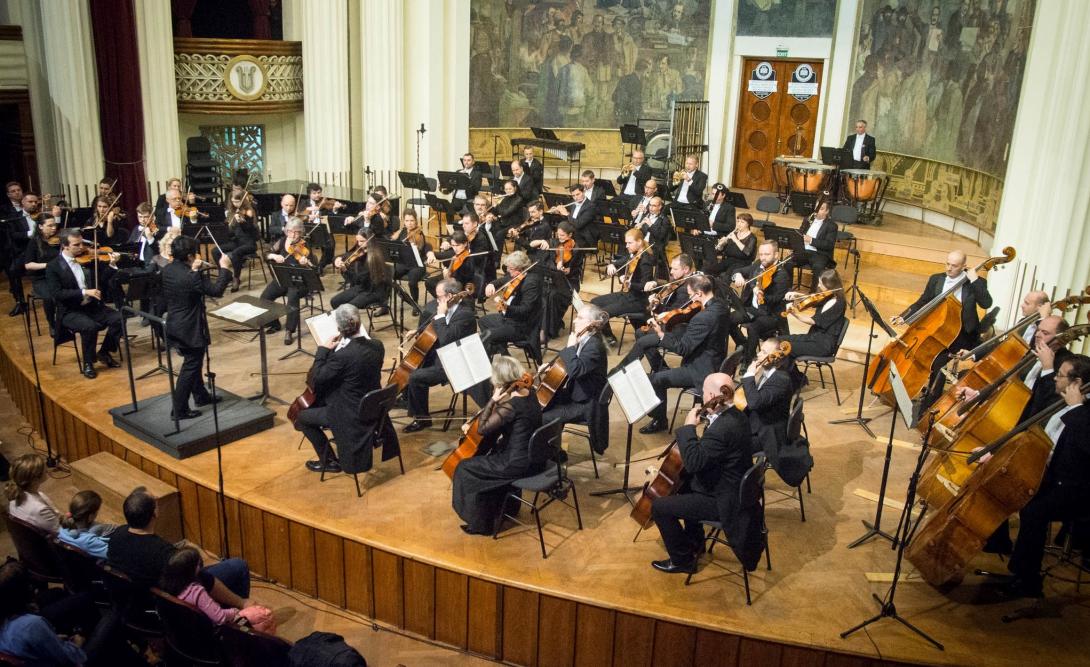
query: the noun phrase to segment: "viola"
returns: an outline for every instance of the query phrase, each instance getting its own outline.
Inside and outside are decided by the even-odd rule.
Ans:
[[[670,331],[678,325],[691,321],[703,308],[703,304],[694,298],[690,298],[687,302],[680,307],[657,314],[648,319],[647,323],[640,327],[641,331],[647,332],[652,330],[652,324],[657,321],[660,327],[665,331]]]
[[[766,368],[775,364],[790,355],[791,351],[791,344],[787,341],[781,341],[777,349],[758,361],[756,365],[757,368]],[[736,408],[741,411],[745,410],[748,406],[748,402],[743,387],[739,386],[733,395],[733,401]]]
[[[568,380],[566,365],[558,353],[549,363],[544,365],[536,377],[537,383],[536,396],[542,409],[546,409],[556,395]],[[604,324],[601,322],[592,322],[576,334],[577,341],[588,333],[596,334]]]
[[[937,296],[906,320],[907,328],[898,336],[889,342],[873,360],[867,370],[866,386],[884,403],[892,407],[895,401],[888,371],[890,363],[897,366],[909,395],[914,397],[921,391],[930,376],[932,364],[937,356],[949,348],[961,331],[962,303],[952,294],[962,288],[969,277],[963,273],[951,288]],[[976,267],[977,271],[986,270],[1009,263],[1015,258],[1016,252],[1011,246],[1003,249],[1003,255],[989,258]]]
[[[539,262],[534,262],[517,276],[510,279],[496,295],[497,303],[497,308],[500,313],[506,313],[508,308],[508,302],[514,295],[525,279],[529,272]]]
[[[792,311],[797,313],[810,308],[814,308],[823,304],[833,297],[835,293],[842,291],[842,287],[831,290],[827,290],[804,296],[794,301],[784,310],[783,315],[785,317]]]
[[[308,258],[310,254],[310,250],[305,241],[301,239],[294,243],[285,242],[285,255],[294,258],[296,261],[301,263],[304,258]]]
[[[492,399],[475,414],[468,423],[468,429],[461,437],[457,446],[442,464],[442,470],[449,478],[453,479],[455,470],[461,461],[472,457],[476,455],[483,437],[479,430],[479,419],[485,408],[498,401]],[[501,392],[500,400],[502,400],[517,392],[530,389],[533,384],[534,376],[527,372],[514,381],[505,385]]]
[[[575,245],[575,241],[572,237],[564,241],[557,244],[556,251],[556,263],[566,265],[572,260]]]
[[[632,280],[640,259],[644,254],[650,250],[653,244],[647,243],[624,264],[620,268],[618,272],[622,274],[620,278],[622,285],[622,292],[626,292],[630,289]]]
[[[438,337],[433,324],[433,317],[410,335],[401,348],[402,358],[397,367],[392,371],[387,384],[397,384],[399,395],[406,387],[411,373],[422,365],[434,346]],[[472,282],[467,289],[451,296],[448,302],[448,308],[467,298],[471,297],[474,292]]]

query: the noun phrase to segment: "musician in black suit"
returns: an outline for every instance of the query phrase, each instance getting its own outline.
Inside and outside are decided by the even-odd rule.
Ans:
[[[544,424],[556,419],[564,423],[590,423],[599,395],[607,382],[607,351],[595,327],[599,327],[608,320],[608,313],[593,304],[584,304],[574,316],[572,331],[569,335],[566,346],[558,353],[558,357],[563,363],[567,373],[565,383],[553,397],[541,416]]]
[[[757,357],[749,364],[741,382],[746,398],[752,440],[753,451],[764,451],[771,461],[777,460],[779,453],[788,443],[787,427],[792,397],[796,389],[795,382],[790,373],[790,362],[786,357],[774,363],[766,359],[778,351],[780,339],[772,337],[763,341],[759,347]]]
[[[524,203],[528,204],[538,199],[540,195],[540,191],[535,181],[523,171],[522,163],[517,160],[511,162],[512,180],[515,184],[520,197]]]
[[[646,435],[667,430],[666,393],[669,387],[699,388],[704,378],[718,371],[725,355],[727,331],[727,306],[714,295],[714,283],[705,275],[697,275],[689,278],[685,284],[691,299],[702,304],[702,310],[696,314],[683,331],[673,330],[667,334],[657,320],[651,320],[652,329],[660,339],[659,347],[677,354],[682,358],[679,368],[665,369],[651,374],[650,379],[660,402],[649,414],[651,421],[639,430]]]
[[[830,296],[816,306],[816,310],[812,314],[792,308],[788,312],[790,317],[810,326],[808,333],[787,335],[782,338],[791,344],[791,356],[795,358],[802,356],[832,356],[836,354],[838,338],[843,327],[847,326],[846,305],[842,281],[835,270],[830,269],[821,274],[818,279],[817,292],[831,292]],[[791,302],[806,295],[789,291],[785,298]]]
[[[290,194],[285,194],[281,197],[280,204],[280,208],[269,216],[267,233],[269,238],[274,238],[282,235],[284,231],[292,220],[298,220],[296,213],[296,200],[294,196]]]
[[[694,273],[694,262],[689,255],[681,253],[671,261],[669,282],[677,283],[670,288],[664,288],[667,283],[659,286],[656,281],[649,281],[645,286],[645,292],[650,293],[649,304],[652,314],[665,312],[682,307],[690,298],[686,285],[686,279]],[[653,330],[643,331],[636,328],[633,346],[622,360],[620,365],[625,365],[642,357],[647,357],[652,374],[666,368],[662,355],[658,350],[661,340]],[[672,290],[665,299],[661,298],[666,290]],[[686,327],[684,323],[677,327]]]
[[[1049,528],[1052,522],[1084,519],[1090,506],[1090,410],[1081,386],[1090,383],[1090,358],[1080,354],[1070,356],[1060,365],[1056,375],[1054,400],[1062,397],[1064,406],[1044,423],[1044,431],[1055,444],[1036,495],[1019,512],[1020,528],[1008,566],[1015,578],[1007,587],[1007,594],[1019,597],[1039,597],[1043,594],[1041,567]]]
[[[420,366],[410,374],[405,391],[409,416],[414,420],[402,430],[408,434],[431,426],[429,402],[429,391],[431,387],[448,383],[448,377],[438,358],[438,349],[472,335],[477,329],[477,320],[471,300],[467,300],[464,304],[451,298],[460,293],[463,287],[459,281],[449,278],[439,282],[436,287],[436,299],[425,305],[418,328],[423,329],[430,323],[434,330],[436,339]]]
[[[816,283],[816,279],[828,268],[836,267],[836,263],[833,257],[838,231],[836,223],[829,218],[830,207],[827,201],[820,204],[808,224],[805,220],[799,230],[803,236],[805,252],[800,256],[793,257],[793,263],[797,266],[810,266],[813,277],[812,288]]]
[[[469,181],[469,186],[463,190],[455,190],[452,194],[452,201],[451,199],[452,210],[458,213],[462,212],[466,207],[469,202],[476,198],[480,190],[480,184],[482,175],[480,169],[476,164],[473,154],[467,152],[460,159],[461,167],[458,171],[466,175]]]
[[[62,235],[61,254],[47,264],[45,272],[49,290],[57,305],[57,321],[64,327],[80,335],[82,349],[83,375],[91,380],[97,376],[94,366],[95,359],[111,368],[120,367],[120,363],[110,355],[117,351],[122,329],[122,318],[119,312],[103,304],[103,292],[95,286],[87,268],[77,262],[77,258],[90,252],[78,229],[69,229]],[[98,331],[107,330],[96,355],[96,346]],[[100,268],[99,280],[106,281],[109,272]]]
[[[317,349],[308,377],[316,399],[315,405],[300,412],[295,425],[309,440],[319,458],[305,463],[308,470],[322,472],[321,455],[329,449],[329,440],[322,427],[330,427],[340,452],[329,451],[325,472],[341,472],[340,458],[353,461],[359,458],[359,447],[367,447],[368,435],[359,418],[361,402],[366,394],[381,387],[380,378],[384,355],[384,347],[381,341],[369,338],[361,329],[359,309],[350,304],[343,304],[334,311],[338,334]],[[362,470],[370,469],[370,451],[367,452]]]
[[[668,273],[666,254],[667,245],[674,234],[674,229],[670,218],[664,211],[664,203],[662,199],[656,196],[651,199],[646,213],[633,220],[633,227],[641,230],[648,242],[653,245],[651,252],[654,253],[657,277],[665,277]]]
[[[722,521],[733,547],[736,538],[732,530],[740,484],[751,463],[750,433],[744,415],[729,404],[707,414],[708,425],[699,438],[696,428],[700,420],[701,406],[694,407],[676,433],[677,444],[687,478],[677,493],[653,499],[651,507],[651,515],[662,537],[669,558],[652,562],[653,568],[668,573],[695,573],[699,556],[703,553],[704,539],[702,521]],[[733,395],[734,385],[730,376],[723,373],[713,373],[704,379],[702,385],[703,402],[708,402],[724,394]]]
[[[628,229],[625,234],[625,250],[617,255],[607,267],[607,275],[617,276],[620,283],[609,293],[594,297],[591,302],[604,310],[612,317],[635,313],[643,313],[647,307],[647,295],[645,286],[654,280],[654,257],[649,251],[645,251],[644,233],[637,229]],[[608,344],[616,346],[617,342],[608,321],[601,331]]]
[[[153,233],[151,224],[153,219],[152,209],[149,203],[143,202],[136,208],[138,224],[130,231],[127,244],[137,246],[136,256],[139,261],[146,266],[151,264],[153,258],[159,252],[158,241],[165,233],[165,228],[157,228]]]
[[[544,192],[544,167],[542,161],[535,158],[533,147],[528,146],[523,148],[523,155],[522,166],[525,173],[529,175],[538,192]]]
[[[500,293],[510,281],[525,275],[507,303],[505,312],[490,313],[480,318],[479,323],[483,341],[490,356],[505,353],[507,342],[523,340],[537,346],[543,309],[542,277],[538,271],[528,271],[532,262],[524,251],[516,250],[506,256],[505,261],[507,276],[488,283],[484,291],[486,297],[493,298],[497,305],[502,301]]]
[[[552,227],[549,222],[544,216],[542,204],[538,201],[531,204],[528,209],[529,216],[522,229],[512,228],[507,231],[508,238],[513,239],[516,249],[526,252],[533,262],[543,257],[545,253],[539,249],[541,242],[545,242],[545,247],[550,246],[549,242],[553,234]]]
[[[710,231],[714,231],[718,236],[725,236],[733,232],[736,224],[736,207],[728,201],[729,190],[723,183],[716,183],[712,188],[712,197],[708,204],[708,211]]]
[[[24,258],[27,248],[37,229],[39,221],[42,215],[40,198],[36,194],[27,192],[21,198],[19,211],[13,211],[4,217],[7,236],[6,240],[9,251],[4,267],[9,283],[9,289],[15,302],[14,306],[8,315],[17,316],[24,312],[26,305],[22,282],[24,274]]]
[[[654,177],[645,182],[642,191],[642,196],[638,196],[629,200],[632,207],[630,220],[630,224],[636,224],[639,218],[646,213],[649,207],[651,199],[658,196],[658,182]]]
[[[876,146],[875,137],[867,133],[867,120],[857,120],[855,124],[855,133],[849,136],[844,143],[843,150],[850,155],[850,169],[870,169],[872,164],[876,157]]]
[[[596,212],[600,212],[603,208],[606,202],[606,193],[603,187],[599,187],[595,174],[592,170],[584,170],[580,176],[580,183],[583,187],[584,195],[587,201],[592,203]]]
[[[948,253],[945,272],[931,275],[924,290],[919,298],[899,315],[891,318],[891,324],[901,325],[915,313],[941,295],[953,291],[953,295],[961,304],[961,331],[947,350],[938,354],[932,365],[932,373],[919,408],[924,409],[931,405],[942,393],[945,381],[940,369],[948,363],[951,353],[974,348],[980,340],[980,321],[976,306],[986,309],[992,307],[992,297],[988,291],[986,278],[978,275],[975,269],[967,269],[965,252],[955,250]]]
[[[699,208],[703,206],[703,192],[707,185],[708,175],[699,170],[699,158],[695,155],[688,155],[685,160],[685,167],[682,180],[676,185],[673,194],[674,204],[694,208]]]
[[[645,155],[642,149],[635,149],[632,154],[631,168],[626,165],[616,180],[621,190],[619,195],[637,203],[646,184],[652,177],[651,167],[645,162]],[[627,169],[628,173],[624,174]]]
[[[1044,409],[1055,400],[1056,392],[1057,369],[1073,355],[1056,336],[1070,328],[1070,324],[1061,317],[1051,315],[1038,321],[1034,337],[1033,350],[1038,359],[1027,371],[1023,381],[1031,391],[1031,397],[1021,416],[1022,421],[1030,418]]]
[[[313,253],[304,254],[301,249],[306,247],[303,237],[304,224],[297,219],[291,219],[284,230],[284,235],[273,244],[265,258],[272,264],[278,264],[295,267],[314,267]],[[282,297],[286,297],[288,309],[284,345],[290,345],[294,340],[294,336],[299,325],[299,312],[302,293],[296,285],[282,285],[273,278],[267,285],[259,298],[266,300],[275,300]],[[280,331],[280,324],[278,320],[269,325],[269,332]]]
[[[568,187],[574,201],[566,205],[559,205],[550,209],[550,213],[567,216],[567,220],[574,229],[576,244],[580,247],[592,247],[597,245],[598,236],[594,223],[598,220],[597,210],[593,203],[587,200],[583,186],[579,184],[574,184]]]
[[[768,287],[761,290],[759,275],[775,265],[779,249],[778,243],[773,239],[766,239],[757,249],[757,262],[735,273],[732,278],[734,286],[742,288],[741,303],[731,314],[731,336],[735,343],[745,345],[745,360],[749,361],[755,357],[757,348],[762,338],[785,326],[782,316],[785,304],[785,297],[792,284],[791,267],[787,263],[774,268]],[[745,335],[741,334],[740,328],[747,330]]]
[[[188,407],[191,395],[197,407],[208,405],[219,398],[211,396],[201,381],[200,375],[203,359],[211,341],[204,308],[204,296],[221,297],[232,278],[232,265],[229,255],[224,254],[219,257],[220,272],[216,282],[212,283],[207,274],[201,270],[204,263],[198,256],[198,247],[193,239],[182,236],[173,240],[171,246],[173,261],[163,269],[161,274],[162,296],[167,308],[166,325],[166,338],[169,344],[175,347],[184,359],[175,386],[172,401],[172,416],[178,420],[199,417],[201,411]]]

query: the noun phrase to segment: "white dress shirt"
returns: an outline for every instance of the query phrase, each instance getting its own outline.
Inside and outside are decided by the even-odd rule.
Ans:
[[[85,276],[82,265],[81,265],[73,258],[62,252],[62,256],[68,264],[75,277],[78,285],[81,290],[87,290]]]
[[[681,187],[679,191],[677,200],[686,203],[691,203],[688,197],[688,190],[693,174],[687,171]]]
[[[623,194],[628,195],[636,195],[636,178],[635,176],[636,170],[633,171],[628,178]]]
[[[170,226],[177,229],[181,229],[183,225],[183,219],[176,215],[173,209],[168,209],[168,213],[170,218]]]
[[[806,235],[810,236],[812,239],[816,238],[825,222],[825,219],[815,219],[810,225]],[[806,243],[804,246],[806,250],[816,251],[816,248],[810,243]]]
[[[956,283],[957,283],[961,280],[961,276],[954,278],[950,278],[949,276],[945,276],[942,289],[942,293],[946,293],[953,289]],[[959,302],[961,302],[962,290],[959,288],[951,293]]]
[[[1034,346],[1033,340],[1034,342],[1035,333],[1037,329],[1037,324],[1030,324],[1024,331],[1022,335],[1023,341],[1032,349]]]
[[[858,161],[856,162],[862,161],[865,133],[863,134],[856,134],[855,138],[855,142],[852,150],[853,160]]]

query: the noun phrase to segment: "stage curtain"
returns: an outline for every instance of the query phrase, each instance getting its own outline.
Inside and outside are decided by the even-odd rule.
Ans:
[[[270,17],[271,11],[271,0],[248,0],[249,7],[252,15],[252,20],[253,38],[267,40],[272,38]]]
[[[198,0],[172,0],[172,13],[175,20],[174,31],[174,37],[193,37],[191,20]]]
[[[130,222],[135,222],[135,207],[148,198],[144,164],[144,122],[142,108],[136,25],[133,0],[91,0],[90,9],[99,95],[101,135],[105,162],[105,175],[117,179],[115,191],[122,193],[121,208],[128,212]],[[175,136],[163,140],[178,140]]]

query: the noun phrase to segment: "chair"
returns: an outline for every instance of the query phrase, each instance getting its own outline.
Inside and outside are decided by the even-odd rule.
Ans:
[[[262,275],[262,281],[267,284],[268,278],[266,273],[265,264],[262,258],[261,249],[257,252],[246,255],[243,259],[243,267],[247,272],[247,290],[251,289],[252,285],[252,276],[255,265],[258,267]]]
[[[535,520],[543,559],[547,558],[540,513],[556,500],[574,509],[580,531],[583,527],[574,482],[567,476],[566,465],[566,455],[560,447],[563,425],[559,420],[554,420],[537,429],[532,436],[529,447],[531,452],[544,448],[550,451],[555,466],[549,466],[543,471],[533,476],[515,480],[512,484],[517,491],[508,493],[503,504],[504,509],[512,501],[528,507]],[[497,519],[492,538],[497,540],[504,518],[508,518],[523,525],[517,518],[504,512]],[[529,502],[522,498],[522,491],[534,491],[534,499]],[[566,499],[569,491],[572,495],[572,503],[568,503]],[[545,500],[539,504],[542,494],[546,496]]]
[[[621,319],[623,323],[621,333],[617,340],[617,344],[616,348],[619,352],[622,347],[626,331],[631,327],[634,337],[638,328],[647,322],[648,316],[647,312],[642,310],[637,312],[623,313],[612,319]]]
[[[35,526],[3,512],[4,524],[10,534],[20,560],[33,579],[42,584],[55,583],[64,583],[62,567],[50,542],[50,536]]]
[[[287,667],[290,663],[288,656],[292,644],[286,640],[260,632],[251,628],[232,624],[225,624],[219,628],[220,645],[223,653],[224,662],[232,667]]]
[[[102,573],[94,557],[71,545],[57,539],[50,541],[66,587],[72,593],[92,592],[97,602],[108,604],[109,596],[105,589]]]
[[[767,195],[759,197],[756,206],[759,211],[766,213],[766,217],[763,221],[755,219],[754,224],[758,229],[763,228],[764,224],[770,222],[770,214],[780,212],[782,207],[780,199],[773,195]]]
[[[397,398],[398,388],[396,384],[389,384],[382,388],[368,392],[361,401],[358,416],[359,422],[373,430],[371,442],[366,445],[376,449],[384,443],[383,426]],[[320,483],[325,481],[325,468],[330,451],[328,446],[321,454],[320,460],[323,470],[320,476]],[[352,472],[358,498],[363,496],[359,482],[358,473]],[[401,474],[405,473],[402,455],[399,447],[397,455]],[[330,444],[336,441],[330,438]]]
[[[527,361],[527,365],[536,368],[543,363],[543,359],[540,342],[538,342],[540,335],[540,327],[535,327],[529,338],[509,341],[505,344],[509,349],[512,345],[523,352]]]
[[[146,587],[136,584],[129,576],[105,563],[100,563],[99,568],[113,608],[120,616],[127,630],[136,637],[142,639],[157,639],[163,636],[162,622],[156,612],[154,599]]]
[[[739,507],[759,507],[763,551],[766,561],[766,569],[771,570],[770,556],[767,526],[764,519],[765,502],[764,497],[764,478],[767,465],[767,458],[759,452],[754,463],[744,475],[739,488]],[[707,530],[704,540],[708,543],[707,553],[712,557],[715,544],[730,545],[724,535],[723,525],[717,521],[700,521]],[[743,565],[742,572],[747,606],[752,605],[748,573]],[[693,577],[693,572],[686,576],[685,585],[689,585]]]
[[[858,223],[859,212],[855,207],[846,205],[835,205],[830,212],[830,219],[840,226],[837,235],[836,246],[842,245],[846,248],[845,265],[845,270],[853,254],[858,265],[859,259],[857,250],[858,240],[852,232],[846,231],[844,225]]]
[[[170,655],[185,664],[194,665],[220,665],[224,664],[218,651],[217,629],[214,623],[202,612],[194,606],[175,597],[157,588],[152,588],[151,593],[157,613],[162,620],[167,647]]]
[[[800,438],[808,436],[805,424],[803,408],[804,400],[800,393],[796,393],[792,399],[787,428],[787,434],[788,442],[792,443],[797,442]],[[798,499],[801,522],[806,522],[803,494],[801,488],[801,481],[797,486],[793,487],[793,491],[789,493],[775,489],[773,491],[787,498]],[[811,492],[809,472],[804,478],[807,486],[807,493]]]
[[[82,370],[82,362],[80,348],[76,341],[77,334],[72,330],[61,323],[61,319],[58,312],[54,319],[55,325],[55,332],[53,338],[53,348],[52,365],[56,366],[57,353],[57,349],[68,342],[72,342],[76,358],[78,368]]]
[[[564,432],[587,440],[592,462],[595,478],[599,479],[599,474],[597,466],[595,449],[592,442],[591,425],[584,421],[574,421],[568,423],[565,427]],[[597,402],[599,411],[604,411],[607,416],[609,409],[614,394],[611,387],[607,382],[600,393]],[[586,428],[586,432],[572,428],[581,426]]]
[[[823,367],[828,367],[830,371],[838,407],[842,403],[839,393],[835,373],[835,369],[833,365],[836,359],[837,352],[841,346],[848,331],[849,327],[849,320],[845,318],[838,336],[836,345],[832,354],[827,356],[819,356],[803,355],[796,358],[796,363],[802,363],[803,367],[801,372],[805,374],[811,366],[815,366],[819,372],[819,378],[823,389],[826,387],[823,373]]]

